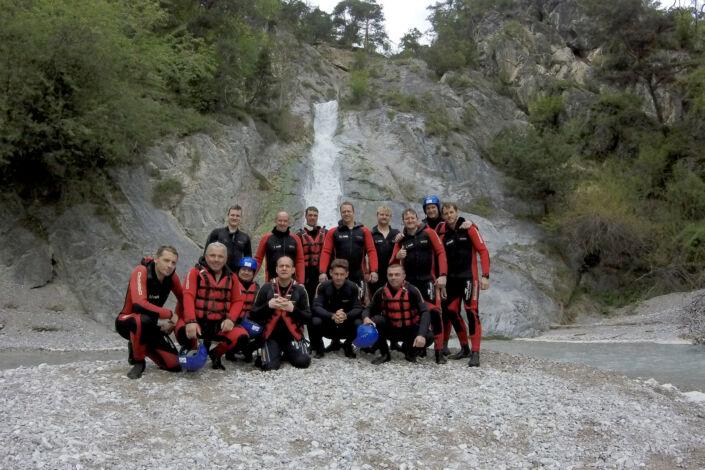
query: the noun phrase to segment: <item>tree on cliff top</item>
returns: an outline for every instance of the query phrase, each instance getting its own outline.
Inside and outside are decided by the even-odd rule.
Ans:
[[[343,0],[336,5],[333,12],[333,23],[336,29],[338,41],[341,45],[349,47],[360,46],[367,50],[381,48],[385,50],[389,49],[388,39],[384,25],[384,15],[381,6],[374,0]]]

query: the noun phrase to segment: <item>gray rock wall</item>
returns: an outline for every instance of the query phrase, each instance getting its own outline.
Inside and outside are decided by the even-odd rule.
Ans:
[[[89,201],[68,208],[46,207],[39,211],[44,238],[26,228],[27,213],[15,199],[0,204],[5,220],[12,221],[8,229],[3,228],[0,258],[7,268],[2,275],[24,284],[41,284],[53,280],[67,283],[77,295],[87,313],[109,325],[122,305],[128,275],[142,256],[153,253],[159,244],[174,244],[181,254],[177,271],[182,274],[198,259],[207,235],[214,227],[223,226],[226,207],[237,202],[244,207],[243,229],[251,234],[255,245],[262,234],[271,228],[276,210],[287,209],[301,226],[303,203],[300,196],[309,171],[307,158],[312,139],[307,134],[296,142],[282,143],[265,125],[251,121],[218,127],[209,133],[167,140],[146,152],[144,164],[114,171],[107,204]],[[481,310],[486,334],[532,336],[560,318],[571,279],[565,264],[545,246],[542,230],[514,215],[532,211],[532,203],[511,197],[501,173],[481,157],[492,136],[507,126],[524,125],[526,118],[509,97],[500,96],[478,71],[468,74],[469,85],[455,90],[444,80],[432,79],[424,64],[413,60],[406,63],[382,62],[371,85],[377,98],[390,91],[428,97],[456,123],[470,106],[477,112],[471,127],[442,136],[427,136],[428,116],[421,110],[398,112],[377,99],[364,108],[341,110],[338,139],[343,151],[341,170],[345,198],[355,201],[361,221],[372,227],[376,207],[383,202],[392,206],[397,227],[402,207],[419,207],[422,195],[432,193],[459,204],[465,216],[476,222],[486,239],[492,255],[491,289],[481,296]],[[351,54],[324,47],[318,49],[306,46],[292,68],[289,96],[291,112],[311,128],[312,104],[345,95]],[[179,189],[155,206],[153,193],[164,181],[176,181]],[[39,260],[30,277],[23,269],[23,257]]]

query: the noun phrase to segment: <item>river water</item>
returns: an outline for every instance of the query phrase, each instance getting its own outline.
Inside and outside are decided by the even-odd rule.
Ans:
[[[340,149],[336,141],[335,136],[338,124],[338,101],[329,102],[316,104],[314,110],[314,129],[315,135],[310,158],[312,169],[312,175],[304,191],[304,199],[306,206],[316,206],[319,210],[319,224],[331,227],[336,225],[339,218],[338,204],[341,202],[342,194],[339,159]]]
[[[629,377],[646,379],[653,378],[660,383],[670,383],[683,392],[695,390],[705,392],[705,346],[694,345],[639,343],[583,343],[524,341],[505,341],[490,340],[482,342],[482,347],[487,350],[546,359],[553,361],[584,364],[600,369],[618,372]]]

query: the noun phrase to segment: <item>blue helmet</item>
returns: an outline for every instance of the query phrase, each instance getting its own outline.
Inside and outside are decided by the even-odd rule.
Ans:
[[[423,198],[422,206],[424,211],[425,211],[426,206],[429,205],[433,204],[437,206],[440,212],[441,206],[441,202],[438,196],[434,195],[428,195]]]
[[[246,318],[241,321],[241,326],[247,331],[250,338],[253,338],[257,336],[261,333],[263,329],[261,325]]]
[[[368,324],[363,324],[359,326],[358,325],[356,338],[354,339],[353,344],[359,348],[368,348],[373,346],[377,341],[379,337],[378,331],[374,325]]]
[[[182,369],[187,371],[194,372],[199,370],[204,367],[208,359],[208,352],[204,344],[201,341],[197,349],[192,350],[184,349],[179,353],[179,363]]]
[[[244,257],[240,259],[239,264],[239,268],[244,268],[242,267],[248,268],[254,271],[258,270],[257,269],[257,262],[254,258],[250,257]]]

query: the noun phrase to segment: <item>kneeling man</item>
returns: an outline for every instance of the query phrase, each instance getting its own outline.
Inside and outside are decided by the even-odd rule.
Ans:
[[[298,368],[307,368],[310,364],[311,359],[304,341],[303,330],[305,323],[309,321],[311,317],[308,301],[308,295],[304,287],[293,280],[294,262],[289,256],[285,255],[278,258],[276,265],[276,272],[277,276],[261,287],[249,316],[251,320],[263,325],[264,330],[262,334],[264,341],[259,357],[256,363],[262,370],[275,370],[280,368],[282,355],[294,366]]]
[[[352,358],[356,357],[353,347],[352,342],[356,335],[356,328],[361,322],[362,307],[360,301],[359,287],[347,279],[349,272],[348,260],[343,259],[335,259],[330,266],[330,272],[331,280],[321,283],[318,287],[312,310],[313,315],[311,337],[311,343],[316,352],[316,358],[324,357],[322,337],[326,337],[334,341],[344,340],[343,349],[346,356]]]

